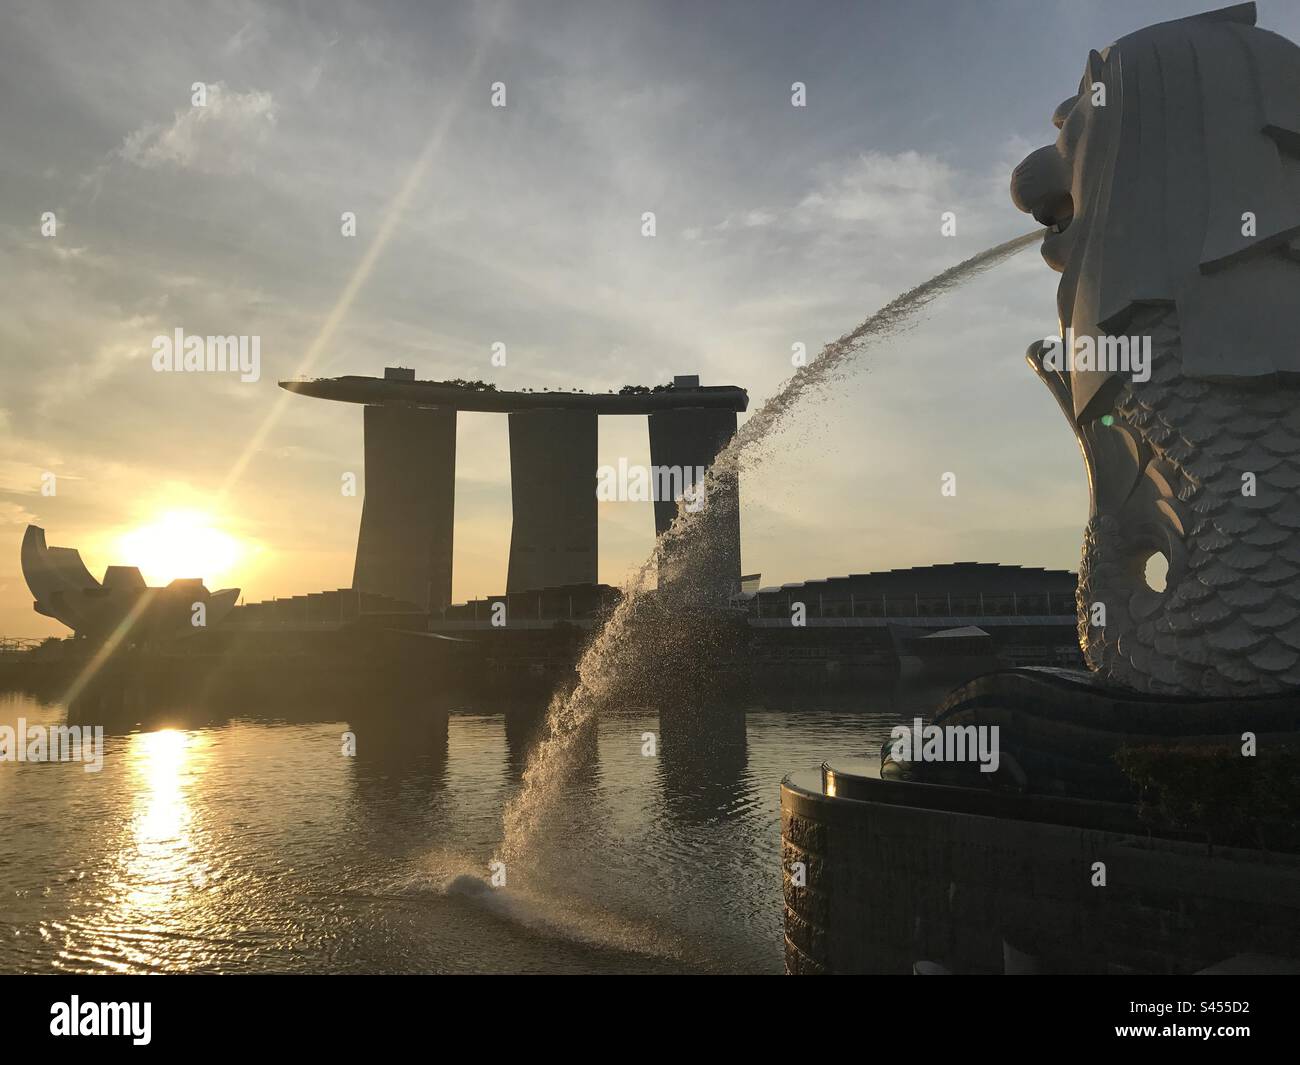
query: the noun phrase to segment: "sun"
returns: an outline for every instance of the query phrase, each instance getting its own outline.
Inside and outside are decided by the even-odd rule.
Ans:
[[[162,512],[153,521],[122,533],[117,539],[115,563],[138,567],[149,585],[164,585],[177,578],[201,578],[209,589],[217,589],[246,554],[245,545],[235,536],[219,527],[218,519],[204,511],[176,509]]]

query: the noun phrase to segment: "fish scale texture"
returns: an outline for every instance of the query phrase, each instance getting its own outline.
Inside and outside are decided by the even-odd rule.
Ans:
[[[1263,694],[1300,688],[1300,393],[1274,382],[1248,386],[1188,378],[1182,374],[1179,340],[1172,311],[1149,318],[1145,329],[1152,335],[1152,370],[1149,382],[1125,381],[1113,411],[1175,474],[1170,485],[1186,516],[1185,556],[1180,565],[1171,565],[1168,583],[1156,609],[1149,609],[1150,592],[1133,589],[1133,568],[1123,518],[1105,513],[1094,517],[1086,528],[1079,587],[1079,637],[1090,666],[1116,682],[1141,691],[1217,695]],[[1107,625],[1091,626],[1088,607],[1097,601],[1108,604]],[[1245,474],[1254,474],[1255,495],[1243,492]]]

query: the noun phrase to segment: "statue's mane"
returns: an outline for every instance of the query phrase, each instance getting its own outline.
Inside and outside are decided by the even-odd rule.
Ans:
[[[1082,103],[1096,81],[1106,85],[1106,108],[1093,108],[1089,117],[1100,136],[1088,152],[1083,208],[1089,219],[1084,271],[1098,286],[1089,305],[1099,331],[1119,334],[1137,307],[1154,304],[1176,305],[1186,374],[1213,377],[1300,376],[1300,90],[1300,47],[1255,25],[1255,4],[1249,3],[1143,28],[1090,57],[1080,88]],[[1254,215],[1255,234],[1242,235],[1246,211]]]

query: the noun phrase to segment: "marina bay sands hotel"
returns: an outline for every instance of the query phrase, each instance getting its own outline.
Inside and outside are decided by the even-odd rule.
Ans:
[[[645,415],[648,422],[651,465],[658,468],[708,468],[736,431],[737,414],[748,407],[748,392],[736,386],[699,386],[698,376],[676,377],[670,387],[626,387],[618,393],[500,391],[482,382],[416,381],[413,369],[386,368],[383,378],[357,376],[280,382],[281,388],[307,396],[364,405],[365,488],[353,583],[356,590],[387,595],[438,613],[451,602],[457,417],[459,410],[508,414],[513,518],[506,593],[598,582],[597,468],[597,418],[603,415]],[[705,505],[723,507],[722,522],[711,520],[709,541],[692,552],[691,570],[724,591],[735,588],[741,575],[738,485],[733,482],[710,491]],[[654,499],[655,534],[662,534],[676,517],[678,502],[670,498]]]

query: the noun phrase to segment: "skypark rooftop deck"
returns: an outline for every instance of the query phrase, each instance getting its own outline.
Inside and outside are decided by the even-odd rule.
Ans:
[[[599,415],[644,415],[667,410],[698,408],[743,412],[748,407],[748,393],[738,386],[703,386],[683,383],[680,377],[671,385],[612,393],[504,391],[480,384],[418,380],[386,374],[383,378],[350,375],[335,378],[293,379],[278,382],[286,390],[316,398],[360,404],[447,408],[463,411],[504,413],[543,409],[558,409],[592,412]]]

